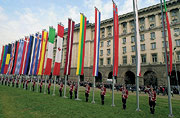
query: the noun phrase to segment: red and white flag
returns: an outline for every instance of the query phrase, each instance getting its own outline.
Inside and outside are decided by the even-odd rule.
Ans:
[[[73,40],[73,35],[75,22],[70,19],[68,19],[68,35],[67,44],[66,59],[64,70],[64,75],[70,75],[71,63],[72,52]]]
[[[58,24],[58,28],[57,31],[58,29],[57,34],[57,42],[56,51],[55,62],[54,66],[53,75],[54,75],[58,76],[60,73],[60,66],[61,62],[62,48],[63,42],[64,30],[64,26],[63,26],[60,24]]]

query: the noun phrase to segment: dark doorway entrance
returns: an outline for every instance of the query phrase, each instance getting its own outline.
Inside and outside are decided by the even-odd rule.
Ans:
[[[129,84],[130,85],[134,85],[135,83],[135,74],[131,71],[127,71],[125,74],[125,84],[128,85]]]
[[[102,75],[99,71],[98,73],[98,75],[99,76],[95,77],[95,82],[102,82]]]
[[[143,76],[144,80],[144,84],[145,86],[150,85],[154,86],[153,87],[158,85],[157,82],[157,77],[155,72],[151,71],[146,71],[144,74],[144,78]]]

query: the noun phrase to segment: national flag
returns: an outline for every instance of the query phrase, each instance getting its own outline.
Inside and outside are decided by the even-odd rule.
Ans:
[[[166,19],[167,27],[168,35],[169,49],[170,65],[170,69],[168,70],[170,75],[171,75],[172,69],[172,64],[173,60],[171,59],[173,59],[172,46],[172,41],[171,34],[170,25],[168,17],[167,9],[166,5],[166,1],[164,0],[164,6],[166,14]]]
[[[24,75],[28,75],[29,68],[30,64],[30,60],[32,49],[33,42],[34,38],[35,37],[31,35],[29,41],[29,43],[27,49],[27,53],[24,67],[24,72],[23,73]]]
[[[9,64],[8,69],[7,75],[8,73],[8,75],[11,74],[12,69],[13,65],[13,63],[15,52],[15,43],[12,43],[11,50],[11,55]]]
[[[113,39],[113,76],[117,76],[118,70],[118,60],[119,54],[118,56],[119,52],[119,25],[118,20],[119,22],[118,13],[118,9],[115,3],[113,1],[113,32],[114,30],[113,34],[114,32]]]
[[[86,17],[82,14],[81,13],[80,20],[80,27],[79,42],[78,55],[77,68],[76,75],[83,75],[84,73],[84,62],[85,50],[85,46],[86,32]]]
[[[8,49],[8,45],[5,46],[5,47],[3,59],[1,70],[1,74],[4,74],[4,70],[6,59]]]
[[[60,24],[58,24],[58,28],[57,31],[58,29],[57,34],[57,42],[56,51],[55,62],[54,66],[53,75],[54,75],[58,76],[60,73],[60,65],[61,61],[62,49],[63,42],[64,30],[64,26],[63,26]]]
[[[21,74],[19,72],[20,70],[22,57],[24,46],[24,40],[20,40],[19,48],[18,53],[16,66],[15,73],[16,75]]]
[[[5,46],[3,46],[1,55],[0,66],[0,73],[1,71],[1,67],[3,60],[4,52],[5,48],[4,50]]]
[[[13,67],[12,74],[16,73],[15,72],[16,64],[18,55],[19,45],[19,41],[17,41],[16,44],[15,57],[14,56]]]
[[[101,18],[101,14],[97,8],[95,8],[95,24],[94,39],[94,55],[93,70],[93,76],[98,76],[98,72],[99,58],[99,49],[100,35],[100,26]]]
[[[44,31],[42,31],[42,35],[41,48],[39,60],[38,65],[37,71],[37,75],[42,75],[43,74],[44,64],[46,49],[48,37],[48,32]]]
[[[53,56],[53,49],[55,37],[55,29],[53,27],[49,27],[49,34],[48,47],[47,58],[46,62],[46,66],[45,70],[44,75],[50,75],[51,73],[51,68]]]
[[[64,75],[70,75],[71,63],[72,52],[73,42],[73,35],[75,22],[70,19],[68,19],[68,33],[67,42],[66,59],[64,70]]]
[[[137,50],[136,54],[137,58],[137,62],[136,60],[137,64],[137,76],[141,76],[141,63],[140,48],[140,38],[139,27],[138,12],[137,0],[134,0],[134,6],[135,4],[134,8],[135,6],[135,12],[136,20],[135,18],[136,24],[135,23],[136,27],[136,42],[137,46],[136,44]]]
[[[8,47],[6,58],[4,70],[4,74],[6,74],[7,73],[10,60],[11,52],[11,46],[13,45],[9,44]]]

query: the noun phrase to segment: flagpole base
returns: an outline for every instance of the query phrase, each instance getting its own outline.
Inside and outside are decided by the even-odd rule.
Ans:
[[[175,116],[173,114],[169,114],[169,115],[167,116],[171,118]]]
[[[136,110],[137,111],[139,111],[137,112],[141,111],[138,107]]]
[[[69,98],[67,96],[63,96],[65,98]]]
[[[74,99],[77,101],[81,101],[82,100],[78,98]]]
[[[115,107],[115,104],[110,105],[113,107]]]
[[[93,104],[95,104],[95,101],[90,102]]]
[[[55,94],[52,94],[52,96],[55,96]]]
[[[46,92],[43,93],[46,94]]]

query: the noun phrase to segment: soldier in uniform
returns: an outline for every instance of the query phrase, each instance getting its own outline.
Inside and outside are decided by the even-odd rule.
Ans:
[[[77,95],[78,85],[76,82],[74,92],[75,96],[75,99],[77,99]]]
[[[25,86],[25,80],[24,78],[23,85],[23,89]]]
[[[12,87],[14,87],[15,81],[15,79],[13,79],[12,83]]]
[[[60,96],[61,97],[62,97],[62,93],[63,85],[63,81],[62,83],[61,81],[59,90]]]
[[[154,114],[155,110],[156,100],[156,92],[154,91],[152,85],[151,87],[148,93],[149,93],[149,102],[150,110],[151,114]]]
[[[8,87],[9,85],[10,87],[11,79],[9,79],[8,83]]]
[[[18,89],[19,79],[17,79],[16,85],[16,89],[17,87]]]
[[[36,83],[34,79],[33,81],[33,85],[32,88],[33,86],[33,90],[34,92],[35,88]]]
[[[28,88],[28,83],[29,81],[27,79],[26,84],[26,91]]]
[[[50,94],[50,90],[51,84],[51,80],[49,80],[48,90],[48,94]]]
[[[42,92],[42,88],[43,82],[41,79],[40,88],[40,94]]]
[[[86,102],[88,102],[88,100],[90,89],[89,83],[86,84],[85,92]]]
[[[72,99],[73,89],[74,85],[73,87],[73,81],[70,85],[70,90],[69,91],[70,95],[70,99]]]
[[[128,97],[128,89],[127,91],[126,86],[123,86],[122,91],[122,98],[123,108],[125,111],[126,107],[126,101]]]
[[[8,79],[6,77],[5,81],[5,85],[7,85]]]
[[[106,87],[105,89],[104,84],[102,84],[101,91],[101,95],[100,93],[101,97],[102,105],[104,105],[104,100],[106,92]]]

